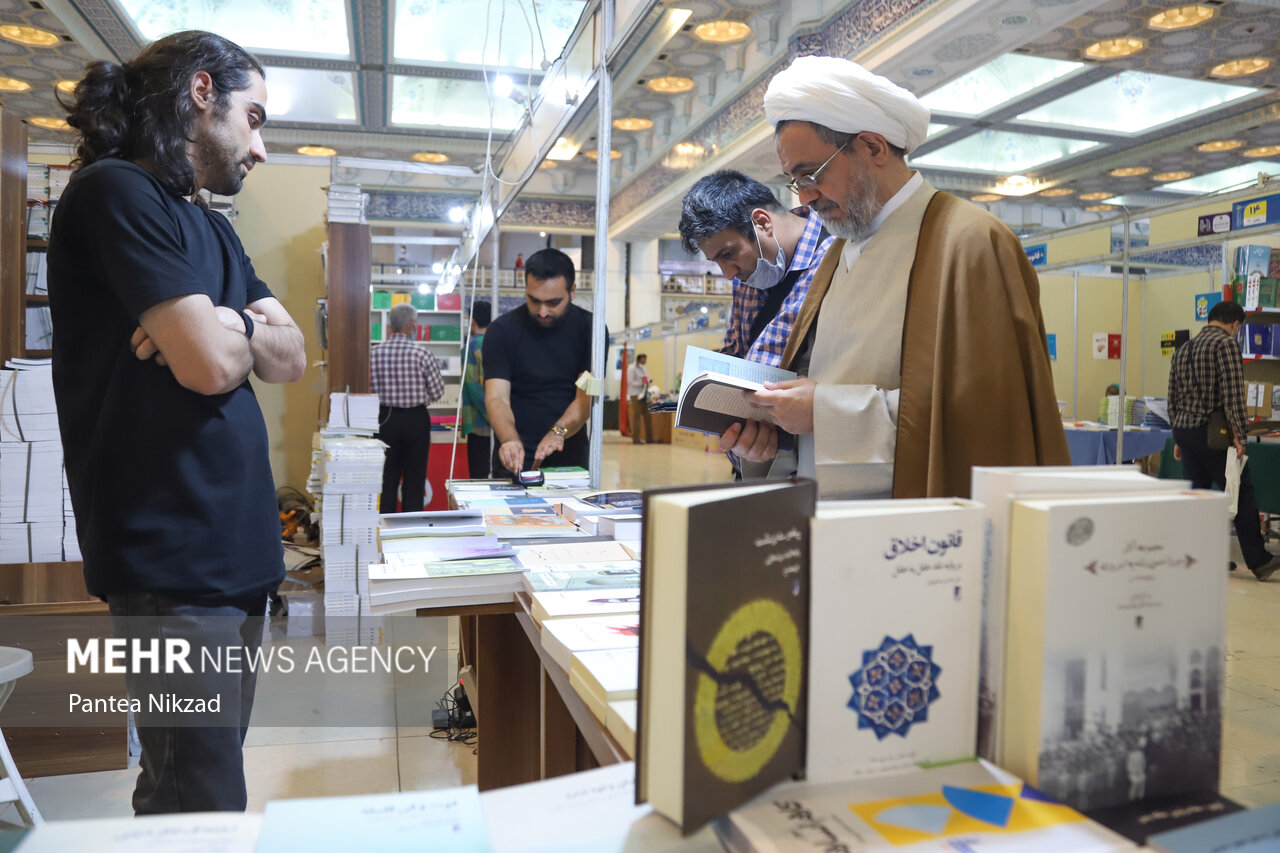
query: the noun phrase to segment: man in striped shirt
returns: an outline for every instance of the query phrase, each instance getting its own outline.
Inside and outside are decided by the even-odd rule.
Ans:
[[[733,299],[722,352],[777,367],[810,283],[832,239],[817,216],[802,208],[790,213],[766,186],[742,173],[725,169],[700,179],[685,197],[679,226],[684,248],[691,254],[700,251],[719,266],[723,274],[733,281]]]
[[[1174,354],[1170,369],[1168,407],[1177,456],[1182,460],[1185,475],[1195,488],[1225,487],[1226,450],[1213,450],[1208,445],[1206,429],[1211,413],[1219,409],[1224,410],[1237,454],[1245,455],[1246,413],[1246,385],[1243,374],[1241,349],[1236,339],[1245,318],[1244,308],[1233,302],[1220,302],[1210,311],[1206,327]],[[1235,525],[1238,541],[1247,565],[1258,580],[1267,580],[1280,566],[1280,557],[1272,557],[1265,549],[1253,487],[1246,467],[1241,476]]]
[[[389,318],[390,338],[373,349],[371,360],[372,390],[379,398],[380,439],[387,445],[382,484],[381,511],[387,513],[396,512],[397,485],[401,491],[400,512],[419,512],[423,510],[430,437],[430,419],[427,407],[443,395],[444,385],[436,359],[427,349],[416,345],[413,338],[418,310],[411,304],[403,303],[392,307]]]

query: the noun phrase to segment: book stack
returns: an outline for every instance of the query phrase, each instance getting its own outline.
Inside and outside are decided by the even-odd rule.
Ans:
[[[1170,429],[1170,424],[1168,417],[1168,403],[1166,398],[1142,397],[1135,402],[1134,409],[1134,422],[1146,427],[1162,429]]]
[[[403,554],[384,555],[385,562],[371,565],[368,599],[372,614],[382,614],[438,604],[469,605],[511,601],[513,593],[521,587],[522,566],[509,557],[431,561],[416,561]]]
[[[27,167],[27,237],[47,241],[49,230],[49,213],[50,193],[49,166],[28,162]]]
[[[330,430],[357,433],[376,434],[379,428],[379,402],[376,394],[350,394],[342,392],[331,392],[330,397],[330,409],[328,426]]]
[[[322,439],[315,478],[320,485],[320,495],[315,495],[320,518],[321,551],[326,573],[325,602],[326,641],[328,645],[367,644],[370,637],[380,637],[383,617],[374,614],[367,608],[368,567],[377,554],[378,505],[385,448],[380,441],[368,438],[336,437]]]
[[[362,192],[358,185],[347,185],[331,184],[328,188],[328,202],[327,221],[332,222],[362,223],[366,221],[365,213],[368,200],[368,195]]]
[[[69,182],[73,171],[69,166],[48,166],[48,200],[52,203],[59,201],[62,194]]]
[[[585,488],[590,486],[589,473],[585,468],[574,466],[554,466],[541,469],[544,475],[545,486],[559,488]]]
[[[47,253],[43,251],[27,251],[26,256],[26,274],[25,293],[32,295],[47,295],[48,291],[47,272]]]
[[[0,372],[0,563],[51,562],[80,559],[73,514],[67,489],[49,360],[13,359]]]
[[[1135,424],[1134,415],[1135,397],[1126,395],[1123,401],[1123,411],[1120,397],[1116,395],[1103,397],[1100,403],[1098,421],[1109,426],[1130,425]]]

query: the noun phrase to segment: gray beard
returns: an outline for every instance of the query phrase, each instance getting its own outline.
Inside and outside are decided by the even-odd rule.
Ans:
[[[829,233],[839,238],[852,242],[860,242],[871,236],[872,223],[884,205],[876,199],[874,186],[869,183],[861,187],[858,195],[838,207],[844,216],[839,219],[829,219],[823,215],[823,211],[817,211]]]

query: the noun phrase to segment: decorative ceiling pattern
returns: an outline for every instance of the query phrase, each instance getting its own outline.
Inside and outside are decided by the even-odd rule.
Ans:
[[[1080,197],[1105,192],[1136,206],[1181,197],[1165,189],[1174,172],[1201,179],[1235,168],[1232,179],[1280,162],[1280,73],[1280,14],[1274,6],[1233,0],[1201,0],[1205,20],[1189,28],[1161,31],[1149,21],[1175,4],[1142,0],[966,0],[965,9],[945,8],[932,17],[935,0],[662,0],[659,10],[684,10],[685,19],[671,39],[618,72],[612,115],[647,120],[652,126],[612,132],[612,220],[640,211],[662,221],[645,230],[652,236],[674,230],[680,192],[714,164],[737,166],[773,186],[781,183],[771,142],[742,144],[760,137],[763,92],[773,74],[798,54],[870,55],[873,68],[927,98],[941,91],[933,131],[915,155],[918,167],[938,186],[970,197],[1000,187],[1010,173],[1061,193],[1009,195],[1004,201],[1078,210],[1099,200]],[[264,135],[271,154],[289,153],[306,144],[330,146],[344,156],[405,160],[418,151],[445,154],[449,163],[478,168],[490,149],[497,160],[523,113],[520,94],[534,91],[584,5],[583,0],[537,0],[522,7],[537,14],[537,28],[511,3],[501,29],[501,63],[517,94],[515,99],[490,96],[483,59],[497,56],[502,0],[299,0],[284,4],[263,0],[264,13],[227,35],[266,43],[257,51],[268,68],[272,118]],[[59,37],[50,47],[31,47],[0,39],[0,74],[30,85],[25,91],[0,91],[0,105],[26,119],[61,116],[53,86],[76,77],[91,58],[128,59],[142,48],[145,32],[198,24],[221,5],[179,0],[43,0],[0,0],[0,22],[45,29]],[[1163,122],[1138,124],[1136,108],[1109,124],[1071,116],[1069,99],[1094,86],[1110,86],[1131,99],[1165,79],[1228,84],[1256,91],[1216,99],[1214,86],[1201,102],[1177,93]],[[570,209],[532,208],[570,223],[590,207],[594,189],[595,109],[582,111],[567,132],[582,147],[578,156],[534,177],[523,195],[556,198]],[[1096,41],[1140,39],[1143,48],[1124,57],[1100,62],[1085,55]],[[1226,81],[1211,76],[1215,65],[1251,58],[1271,63],[1257,73]],[[699,38],[698,27],[718,21],[745,24],[750,30],[725,44]],[[661,77],[689,78],[692,91],[664,95],[649,84]],[[32,142],[68,142],[67,132],[28,124]],[[1039,77],[1016,64],[1021,60],[1068,63]],[[297,15],[300,23],[276,36],[269,22]],[[465,192],[479,188],[479,179],[457,178],[447,184]],[[633,36],[637,44],[651,35],[656,13]],[[876,53],[900,34],[908,47]],[[1198,146],[1215,140],[1234,144],[1206,151]],[[490,102],[496,119],[490,142]],[[1125,166],[1140,174],[1111,174]],[[1004,70],[989,64],[1006,56]],[[425,37],[445,30],[447,40]]]

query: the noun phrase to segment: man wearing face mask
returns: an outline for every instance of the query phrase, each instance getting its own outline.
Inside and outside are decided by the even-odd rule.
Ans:
[[[722,170],[700,179],[685,196],[679,228],[684,247],[690,254],[700,251],[719,266],[725,277],[733,281],[733,302],[722,352],[778,367],[809,284],[832,239],[816,215],[789,213],[766,186],[738,171]]]

